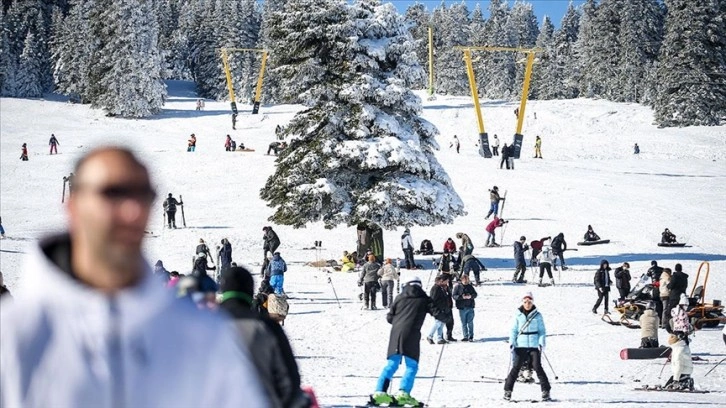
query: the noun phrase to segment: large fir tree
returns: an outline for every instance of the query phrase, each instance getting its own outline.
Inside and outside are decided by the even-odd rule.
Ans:
[[[470,45],[469,36],[469,14],[466,3],[453,4],[449,9],[442,8],[440,15],[443,17],[440,23],[435,27],[436,33],[442,37],[441,44],[436,50],[435,68],[436,76],[436,93],[455,95],[468,95],[469,87],[466,69],[462,59],[462,50],[455,48],[459,46]]]

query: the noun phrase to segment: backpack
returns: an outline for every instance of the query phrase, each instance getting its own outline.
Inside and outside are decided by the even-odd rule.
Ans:
[[[269,294],[267,298],[267,309],[271,319],[278,321],[283,322],[288,314],[289,306],[286,296],[283,295]]]

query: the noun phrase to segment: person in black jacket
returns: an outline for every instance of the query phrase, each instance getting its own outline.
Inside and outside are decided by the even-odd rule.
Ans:
[[[501,153],[500,170],[506,163],[506,169],[510,169],[509,159],[510,155],[510,150],[507,144],[505,143],[502,148]]]
[[[462,275],[460,283],[455,286],[453,292],[453,297],[455,301],[456,307],[459,311],[462,328],[463,336],[462,342],[473,341],[473,326],[475,302],[477,295],[476,289],[470,284],[469,277],[468,275]]]
[[[663,303],[660,297],[659,283],[661,276],[663,272],[663,268],[658,266],[657,262],[654,259],[651,263],[651,268],[649,268],[647,272],[647,276],[651,278],[652,288],[652,297],[655,304],[655,308],[657,316],[663,316]],[[667,322],[661,322],[664,326]],[[678,300],[676,297],[676,304]],[[670,313],[670,309],[668,312]]]
[[[676,235],[671,232],[667,227],[662,234],[662,237],[661,242],[664,243],[675,243],[677,242],[676,237]]]
[[[588,224],[588,228],[587,231],[584,235],[584,241],[589,242],[595,241],[599,241],[600,239],[599,235],[595,233],[592,226]]]
[[[560,260],[563,271],[569,269],[565,266],[565,262],[563,254],[567,249],[567,244],[564,237],[564,233],[560,233],[551,241],[551,246],[554,256]],[[554,270],[557,270],[557,259],[555,259],[553,264]]]
[[[310,407],[310,400],[300,387],[300,376],[297,364],[289,342],[281,326],[268,318],[262,317],[257,311],[253,310],[253,279],[249,271],[241,267],[232,267],[222,270],[221,281],[222,301],[219,308],[228,313],[232,318],[242,341],[257,369],[259,379],[266,391],[271,407]]]
[[[200,238],[199,243],[196,248],[195,251],[196,254],[203,254],[206,256],[211,256],[209,249],[205,242],[202,238]]]
[[[623,265],[615,269],[614,274],[616,281],[616,286],[619,292],[619,302],[622,303],[627,297],[630,292],[631,288],[631,275],[629,269],[630,265],[626,261]]]
[[[609,272],[611,269],[607,260],[602,260],[599,268],[594,277],[594,284],[598,294],[598,299],[592,310],[593,314],[597,314],[597,310],[604,299],[604,314],[608,314],[609,302],[609,294],[611,283]]]
[[[179,202],[173,197],[170,192],[167,199],[163,202],[163,207],[166,213],[168,225],[170,229],[172,228],[176,229],[175,217],[176,211],[176,205],[183,205],[183,202]],[[69,175],[69,181],[71,178]],[[70,180],[69,183],[70,186]]]
[[[232,247],[230,243],[226,237],[221,240],[221,247],[219,248],[219,252],[220,266],[222,270],[226,269],[230,267],[232,262]]]
[[[475,279],[475,285],[477,286],[481,284],[480,275],[481,270],[487,270],[485,266],[479,259],[472,255],[465,255],[462,261],[463,263],[462,276],[466,275],[467,277],[472,271]]]
[[[667,287],[670,291],[669,295],[668,304],[669,310],[666,311],[666,316],[671,316],[672,309],[678,305],[681,295],[686,293],[688,286],[688,275],[683,272],[681,263],[677,263],[675,266],[675,271],[671,276],[670,282],[668,283]],[[666,330],[670,333],[672,333],[672,329],[670,326],[670,318],[664,324]]]
[[[521,236],[519,241],[515,241],[513,245],[514,251],[514,255],[515,267],[516,267],[512,281],[516,283],[524,283],[524,276],[527,268],[526,263],[525,256],[525,252],[529,250],[529,247],[526,243],[526,236]]]
[[[266,226],[262,228],[264,233],[263,238],[263,254],[266,258],[268,252],[274,254],[279,246],[280,244],[280,240],[278,236],[274,230],[270,226]]]
[[[421,281],[418,277],[414,277],[403,285],[401,292],[395,299],[388,311],[387,320],[392,326],[389,340],[387,356],[388,361],[377,382],[376,389],[372,397],[377,405],[394,403],[393,397],[387,393],[394,375],[404,359],[406,364],[406,370],[403,375],[399,387],[399,394],[395,397],[399,404],[414,402],[410,395],[418,368],[420,353],[421,328],[427,313],[432,315],[432,301],[421,288]],[[418,406],[417,402],[409,405]]]
[[[429,333],[426,340],[431,344],[437,343],[442,344],[447,343],[443,335],[443,330],[447,323],[453,319],[451,304],[451,296],[447,289],[448,285],[448,281],[444,276],[440,275],[435,278],[435,284],[431,287],[429,295],[432,302],[432,315],[435,320]],[[434,340],[434,335],[437,335],[437,341]]]

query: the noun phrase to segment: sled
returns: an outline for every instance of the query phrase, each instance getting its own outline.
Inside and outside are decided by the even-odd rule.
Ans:
[[[686,245],[686,243],[661,243],[663,242],[656,244],[660,247],[685,247]]]
[[[239,152],[254,152],[255,150],[256,149],[251,149],[248,148],[244,149],[237,149],[234,151]]]
[[[593,245],[606,244],[610,242],[609,238],[604,240],[590,241],[588,241],[578,242],[577,245],[584,246],[589,246]]]
[[[621,360],[639,360],[648,359],[669,358],[671,354],[672,350],[670,347],[659,347],[657,348],[628,348],[620,350],[620,356]]]

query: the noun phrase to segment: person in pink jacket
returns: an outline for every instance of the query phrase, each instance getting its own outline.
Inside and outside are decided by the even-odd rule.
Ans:
[[[488,234],[486,242],[486,246],[492,247],[494,246],[498,246],[495,241],[495,232],[496,228],[500,227],[508,222],[496,216],[495,216],[493,220],[487,225],[485,229]]]

